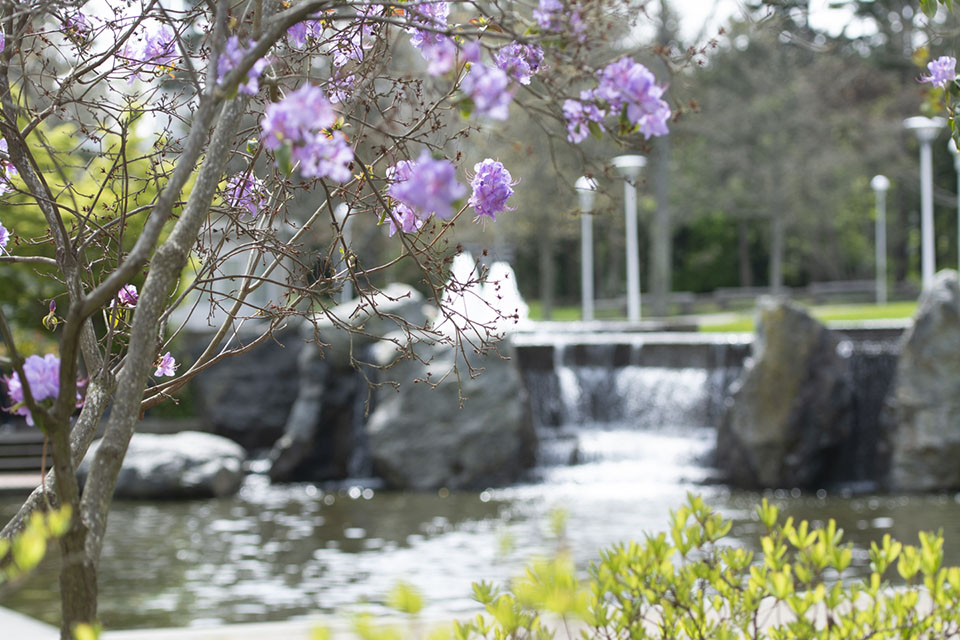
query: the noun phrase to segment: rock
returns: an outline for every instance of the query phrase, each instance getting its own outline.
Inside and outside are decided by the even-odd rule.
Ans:
[[[250,351],[221,361],[198,375],[193,382],[200,415],[216,434],[227,437],[251,451],[271,447],[282,435],[289,414],[298,394],[297,375],[297,358],[306,345],[300,336],[298,322],[292,321],[273,336]],[[243,332],[241,339],[252,341],[263,327],[262,322]],[[206,344],[202,336],[197,336],[193,350],[195,358]]]
[[[932,285],[922,293],[913,325],[904,336],[891,397],[894,426],[889,483],[891,489],[901,491],[923,491],[960,488],[960,290],[956,271],[948,270],[937,273]]]
[[[717,448],[717,465],[733,484],[749,487],[815,487],[821,480],[831,450],[839,447],[850,432],[852,391],[845,358],[838,353],[838,339],[824,326],[801,309],[788,302],[768,299],[761,302],[758,312],[757,334],[753,347],[752,357],[746,364],[718,433]]]
[[[269,455],[271,479],[275,481],[321,481],[369,474],[369,467],[363,425],[363,403],[369,391],[365,378],[355,369],[356,362],[367,360],[369,345],[389,334],[400,331],[399,340],[407,341],[404,331],[424,326],[428,320],[423,296],[413,288],[402,284],[393,284],[368,299],[358,298],[345,303],[303,325],[301,340],[304,345],[298,361],[298,390],[294,404],[289,412],[282,437],[275,443]]]
[[[186,431],[175,434],[167,435],[136,433],[132,438],[120,472],[114,494],[115,498],[132,499],[182,499],[229,496],[237,492],[243,480],[242,464],[246,456],[245,450],[239,445],[226,438],[202,432]],[[85,481],[91,463],[101,441],[97,440],[93,444],[78,472],[81,484]]]
[[[399,389],[384,384],[375,394],[375,407],[366,425],[374,471],[392,488],[426,490],[444,487],[452,490],[481,488],[512,482],[535,461],[536,437],[525,391],[515,360],[503,360],[494,353],[484,357],[471,355],[471,365],[485,369],[477,376],[471,377],[461,358],[459,378],[452,370],[457,352],[448,345],[418,344],[417,355],[430,364],[408,359],[395,360],[399,352],[393,343],[385,341],[375,346],[375,361],[381,365],[393,365],[386,373],[390,379],[399,381]],[[510,354],[512,349],[507,342],[500,342],[500,353]],[[438,385],[433,389],[424,381],[429,379]]]

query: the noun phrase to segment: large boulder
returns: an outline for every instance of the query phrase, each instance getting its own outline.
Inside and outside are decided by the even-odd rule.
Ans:
[[[289,414],[298,394],[297,377],[299,352],[306,346],[300,335],[299,322],[292,320],[282,328],[277,330],[272,337],[245,353],[225,359],[199,374],[192,383],[200,415],[214,433],[227,437],[251,451],[268,448],[282,435]],[[247,323],[240,336],[241,343],[254,340],[266,326],[265,322]],[[194,335],[191,347],[194,357],[199,356],[210,335]]]
[[[348,301],[304,324],[301,330],[302,348],[298,359],[297,394],[284,426],[282,435],[270,450],[270,478],[275,481],[321,481],[369,474],[369,467],[363,425],[364,402],[368,397],[368,382],[357,370],[358,363],[366,362],[370,345],[389,334],[399,332],[401,341],[428,321],[427,307],[422,294],[407,285],[393,284],[372,296]]]
[[[473,376],[454,347],[446,345],[420,343],[416,351],[418,358],[401,358],[395,343],[386,340],[377,345],[374,351],[376,364],[390,367],[385,373],[398,387],[386,383],[376,391],[374,411],[366,424],[374,470],[391,488],[429,490],[444,487],[450,489],[477,489],[512,482],[535,461],[536,438],[526,393],[515,359],[506,360],[493,353],[486,356],[470,355],[470,365],[484,369]],[[500,342],[499,353],[510,354],[512,350],[508,342]],[[456,362],[460,372],[452,370]]]
[[[119,499],[182,499],[229,496],[237,492],[244,477],[242,465],[247,453],[241,446],[226,438],[203,432],[184,431],[176,434],[134,434],[121,468],[114,494]],[[97,440],[93,444],[78,472],[81,483],[85,481],[89,468],[101,441]]]
[[[846,359],[838,352],[838,340],[828,329],[797,306],[783,300],[765,299],[758,308],[757,335],[753,345],[752,356],[746,364],[718,433],[717,448],[717,465],[733,484],[749,487],[812,487],[820,483],[825,469],[824,462],[849,434],[851,422],[851,387]]]
[[[937,274],[931,286],[922,293],[913,325],[904,336],[891,397],[891,405],[895,423],[891,455],[890,488],[896,490],[919,491],[960,488],[960,290],[956,271],[948,270]]]

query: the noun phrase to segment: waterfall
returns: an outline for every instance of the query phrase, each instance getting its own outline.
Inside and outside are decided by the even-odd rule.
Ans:
[[[750,336],[670,333],[626,334],[532,334],[518,334],[514,340],[521,368],[530,396],[535,421],[541,430],[553,428],[568,431],[586,426],[640,430],[681,430],[687,427],[714,427],[721,414],[728,386],[738,375],[749,349]]]

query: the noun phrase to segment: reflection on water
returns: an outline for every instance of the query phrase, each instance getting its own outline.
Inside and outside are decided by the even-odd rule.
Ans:
[[[377,612],[390,588],[401,578],[425,592],[430,614],[451,615],[472,609],[469,584],[476,580],[508,581],[534,553],[549,553],[558,543],[550,534],[548,513],[556,506],[568,511],[566,543],[584,567],[601,546],[665,528],[669,510],[681,503],[687,491],[696,491],[736,522],[731,533],[737,543],[755,548],[761,527],[751,514],[761,495],[702,485],[708,474],[701,461],[713,445],[714,433],[708,429],[641,431],[589,426],[545,446],[547,450],[567,449],[580,463],[538,467],[527,484],[483,492],[441,495],[405,494],[350,487],[327,491],[306,485],[271,487],[262,477],[251,477],[235,498],[179,503],[117,503],[111,514],[100,579],[102,619],[111,629],[287,619],[312,614],[347,610],[362,603]],[[945,530],[947,563],[960,564],[960,505],[954,496],[870,496],[848,497],[781,492],[769,494],[789,516],[822,522],[835,517],[856,547],[853,570],[865,570],[869,542],[887,533],[905,541],[914,541],[918,528]],[[20,591],[2,604],[56,624],[55,563],[50,563]],[[8,516],[16,506],[15,501],[0,502],[0,516]]]

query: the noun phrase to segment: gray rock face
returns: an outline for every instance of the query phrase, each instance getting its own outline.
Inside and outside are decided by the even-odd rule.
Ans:
[[[535,461],[536,439],[525,391],[515,360],[502,360],[494,353],[485,358],[471,357],[471,363],[485,369],[474,379],[462,368],[459,382],[452,370],[455,352],[451,347],[420,345],[416,353],[430,365],[407,359],[397,361],[386,373],[389,379],[400,381],[399,391],[388,385],[376,391],[376,408],[367,422],[367,431],[374,470],[393,488],[428,490],[443,487],[450,489],[475,489],[511,482]],[[377,344],[377,363],[387,365],[397,357],[397,350],[391,342]],[[422,380],[429,379],[439,383],[433,390]],[[500,344],[501,353],[510,353],[506,342]]]
[[[243,480],[242,464],[246,454],[242,447],[228,439],[208,433],[186,431],[171,435],[135,434],[132,438],[119,475],[114,496],[123,499],[181,499],[228,496],[237,492]],[[93,444],[78,472],[81,482],[85,481],[89,468],[100,442],[96,440]]]
[[[913,327],[905,334],[891,398],[895,424],[889,483],[893,490],[919,491],[960,488],[960,293],[957,272],[949,270],[937,274],[932,286],[921,295]]]
[[[271,466],[269,473],[273,481],[321,481],[367,474],[365,433],[362,425],[363,401],[367,396],[367,383],[354,367],[353,357],[361,362],[367,359],[370,345],[385,336],[409,326],[423,326],[427,320],[423,296],[408,285],[392,284],[369,300],[355,299],[331,309],[332,318],[325,315],[303,325],[301,339],[303,346],[298,360],[297,395],[284,426],[283,435],[274,445],[269,455]],[[406,335],[400,335],[397,340],[405,343]],[[326,344],[320,349],[314,342]]]
[[[269,448],[282,435],[288,416],[297,396],[297,358],[305,346],[294,321],[288,327],[276,332],[275,336],[246,353],[226,359],[200,374],[193,383],[202,419],[211,426],[214,433],[227,437],[249,450]],[[253,339],[254,331],[248,336]]]
[[[851,388],[845,359],[837,353],[838,340],[829,330],[801,309],[785,301],[765,300],[758,310],[758,334],[754,342],[752,359],[748,361],[718,434],[717,465],[733,484],[750,487],[816,487],[824,471],[824,462],[832,448],[839,446],[849,433],[851,421]]]

